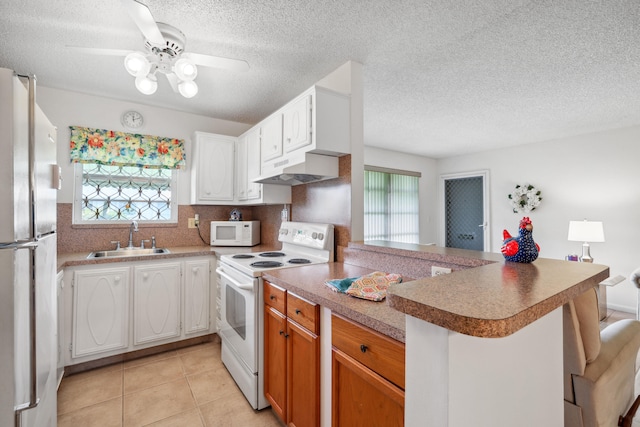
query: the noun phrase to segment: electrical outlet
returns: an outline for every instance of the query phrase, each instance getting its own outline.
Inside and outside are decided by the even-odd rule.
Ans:
[[[451,273],[451,269],[449,268],[440,267],[436,266],[432,266],[431,271],[432,277],[441,275]]]
[[[188,228],[197,228],[196,225],[196,219],[194,218],[189,218],[188,221]]]

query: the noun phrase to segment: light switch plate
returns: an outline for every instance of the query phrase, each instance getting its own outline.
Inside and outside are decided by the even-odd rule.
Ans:
[[[432,277],[441,275],[451,273],[451,269],[449,268],[434,266],[432,266],[431,271]]]

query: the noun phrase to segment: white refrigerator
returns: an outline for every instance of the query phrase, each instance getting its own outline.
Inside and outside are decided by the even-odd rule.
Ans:
[[[14,426],[43,427],[57,425],[57,376],[56,372],[58,355],[57,333],[56,274],[56,200],[59,174],[56,164],[56,130],[35,103],[35,77],[19,76],[11,70],[0,68],[0,426]]]

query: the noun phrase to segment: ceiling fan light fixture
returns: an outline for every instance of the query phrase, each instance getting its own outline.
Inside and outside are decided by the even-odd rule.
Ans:
[[[192,60],[185,58],[179,58],[175,63],[173,67],[174,72],[181,81],[187,81],[194,80],[197,75],[197,68],[195,64]]]
[[[125,57],[124,64],[125,68],[129,74],[135,77],[143,77],[147,75],[150,71],[151,65],[148,59],[140,52],[131,52]]]
[[[156,76],[152,74],[148,74],[150,75],[136,77],[135,81],[135,85],[138,90],[142,93],[146,95],[150,95],[156,92],[158,84]]]
[[[186,98],[191,98],[197,94],[198,92],[198,87],[196,83],[192,80],[186,80],[178,84],[178,90],[181,95]]]

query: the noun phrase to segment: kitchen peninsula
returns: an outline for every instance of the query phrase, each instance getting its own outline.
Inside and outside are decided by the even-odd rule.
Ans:
[[[562,305],[609,277],[609,267],[541,258],[531,264],[508,263],[499,254],[426,246],[376,242],[365,244],[352,242],[344,252],[344,263],[279,270],[264,275],[266,279],[322,306],[321,333],[322,425],[330,426],[331,402],[331,314],[335,312],[406,344],[405,375],[405,426],[475,426],[517,425],[522,426],[563,426]],[[336,294],[323,285],[324,280],[371,272],[375,270],[400,273],[407,277],[419,278],[390,287],[386,302],[376,303]],[[452,274],[430,277],[431,265],[452,268]]]

